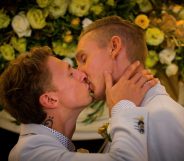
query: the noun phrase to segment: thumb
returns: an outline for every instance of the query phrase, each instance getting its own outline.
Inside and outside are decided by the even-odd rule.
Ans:
[[[111,89],[113,84],[112,82],[112,78],[111,74],[107,71],[105,71],[104,74],[105,81],[106,89],[107,90]]]

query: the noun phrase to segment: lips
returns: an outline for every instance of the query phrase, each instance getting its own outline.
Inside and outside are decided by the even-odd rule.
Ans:
[[[89,83],[89,87],[92,93],[93,92],[94,94],[94,87],[92,83],[90,81]]]
[[[89,79],[85,79],[85,83],[87,84],[90,96],[94,98],[94,87],[90,80]]]
[[[92,91],[90,87],[90,83],[89,82],[85,82],[85,85],[89,91],[90,93]]]

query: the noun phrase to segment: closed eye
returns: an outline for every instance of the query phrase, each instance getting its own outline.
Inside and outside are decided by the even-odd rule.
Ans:
[[[87,59],[87,55],[82,52],[79,52],[76,57],[76,58],[79,64],[80,63],[85,64]]]

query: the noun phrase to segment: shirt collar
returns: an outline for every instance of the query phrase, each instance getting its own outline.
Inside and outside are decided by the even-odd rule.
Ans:
[[[55,130],[43,125],[44,127],[51,131],[52,134],[59,140],[62,145],[66,147],[69,151],[75,151],[75,146],[74,145],[69,138],[68,138],[61,133]]]
[[[159,83],[158,83],[148,91],[145,96],[141,104],[141,106],[143,106],[153,99],[156,95],[168,95],[164,86],[163,86]]]

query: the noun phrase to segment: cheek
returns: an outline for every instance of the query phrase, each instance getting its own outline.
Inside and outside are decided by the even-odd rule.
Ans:
[[[79,108],[84,107],[88,105],[92,102],[92,98],[90,97],[89,93],[88,93],[82,89],[80,90],[79,88],[78,92],[72,95],[73,98],[70,97],[70,101],[69,101],[71,109],[72,108]]]
[[[80,84],[76,84],[74,88],[70,91],[71,93],[70,98],[74,104],[75,105],[79,105],[80,107],[80,105],[84,106],[82,105],[87,103],[85,102],[89,103],[89,101],[91,97],[90,97],[88,89],[84,85],[79,83]]]

